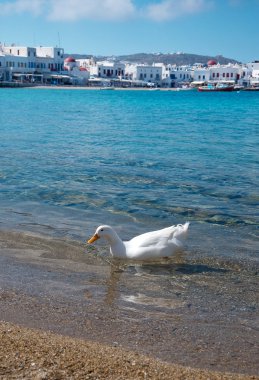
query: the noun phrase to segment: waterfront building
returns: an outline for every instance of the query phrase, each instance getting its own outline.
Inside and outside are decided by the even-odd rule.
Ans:
[[[216,62],[211,60],[206,66],[195,67],[193,70],[193,80],[192,85],[196,86],[210,82],[211,83],[222,83],[237,84],[243,86],[250,86],[250,81],[251,71],[246,65],[236,64],[221,65]]]
[[[188,65],[178,66],[168,64],[170,65],[166,65],[163,73],[162,86],[163,87],[172,87],[172,88],[184,86],[189,85],[193,80],[193,67]]]
[[[0,44],[0,84],[6,82],[10,83],[31,84],[37,83],[52,84],[67,84],[97,86],[111,86],[128,87],[132,86],[177,88],[178,87],[198,86],[202,84],[223,82],[245,86],[259,86],[259,61],[255,61],[247,64],[235,64],[221,65],[214,60],[209,60],[206,65],[200,64],[178,66],[160,63],[155,63],[151,65],[135,63],[119,62],[114,59],[97,62],[92,58],[76,59],[70,56],[64,59],[64,49],[59,47],[47,47],[41,46],[37,47],[15,46],[17,45],[6,46]]]
[[[248,65],[247,66],[250,71],[253,78],[258,78],[259,76],[259,61],[255,61],[251,63],[246,64]]]
[[[136,78],[136,70],[137,64],[131,63],[126,63],[125,66],[125,78],[129,80],[133,80],[133,78]]]
[[[5,57],[2,53],[0,49],[0,81],[2,81],[6,80],[5,77]]]
[[[249,80],[251,86],[254,87],[258,87],[259,85],[259,61],[253,61],[255,62],[248,63],[247,66],[250,75]]]
[[[38,82],[42,83],[46,81],[51,82],[53,73],[63,72],[64,51],[62,48],[54,47],[28,47],[12,45],[10,46],[0,45],[1,69],[1,81],[9,81],[32,82],[30,83]]]
[[[236,83],[240,78],[240,66],[238,65],[234,65],[230,64],[226,65],[222,65],[216,64],[217,65],[213,65],[208,68],[210,75],[210,80],[213,81],[217,82],[222,81],[220,82]]]
[[[103,62],[98,62],[97,65],[97,69],[98,77],[110,79],[111,78],[116,79],[116,78],[120,79],[124,78],[125,72],[125,64],[116,62],[105,61]]]
[[[90,58],[76,59],[76,62],[80,70],[86,70],[89,72],[90,78],[94,78],[98,76],[98,67],[93,57]]]
[[[147,83],[154,84],[155,86],[159,86],[161,85],[162,75],[162,70],[163,72],[162,65],[155,64],[157,65],[138,65],[136,66],[136,70],[133,74],[133,80],[146,82]]]
[[[206,67],[196,67],[193,71],[193,80],[192,85],[197,86],[197,85],[201,85],[208,82],[210,79],[210,72],[208,68]]]

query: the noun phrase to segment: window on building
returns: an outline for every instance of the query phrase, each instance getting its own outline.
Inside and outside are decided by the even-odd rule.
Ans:
[[[223,77],[225,78],[225,73],[223,73]]]

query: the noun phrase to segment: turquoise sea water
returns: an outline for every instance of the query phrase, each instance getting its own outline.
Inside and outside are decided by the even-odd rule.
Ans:
[[[199,93],[195,91],[111,91],[60,89],[0,89],[1,114],[0,119],[1,138],[0,143],[0,228],[20,229],[85,240],[99,224],[113,224],[125,240],[138,233],[190,220],[191,224],[188,250],[229,257],[236,255],[253,260],[258,259],[258,231],[259,177],[258,172],[259,150],[259,93],[244,92],[222,93]]]

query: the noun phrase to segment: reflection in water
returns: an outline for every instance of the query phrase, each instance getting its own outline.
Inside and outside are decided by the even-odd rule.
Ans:
[[[182,252],[171,259],[164,259],[152,262],[142,262],[124,261],[116,259],[109,260],[110,270],[110,275],[106,282],[107,289],[104,302],[109,306],[113,306],[120,299],[124,301],[141,305],[150,305],[167,308],[176,308],[184,305],[184,302],[180,300],[171,292],[170,297],[161,297],[161,290],[158,295],[154,290],[157,286],[159,288],[162,281],[170,280],[170,284],[172,279],[183,276],[189,276],[215,273],[227,273],[228,269],[217,268],[204,264],[200,264],[196,263],[192,264],[185,262],[185,254]],[[123,292],[120,288],[123,282]],[[153,292],[147,296],[146,292]]]
[[[123,295],[122,298],[124,301],[140,305],[147,305],[164,308],[171,309],[180,308],[178,307],[184,306],[185,303],[178,299],[157,297],[150,297],[144,294],[139,293],[136,295]]]
[[[105,299],[105,304],[106,302],[109,306],[113,305],[117,298],[119,298],[118,292],[119,282],[124,270],[125,269],[123,269],[126,264],[125,265],[121,264],[118,260],[114,259],[113,258],[110,262],[110,275],[107,281],[107,293]]]
[[[192,264],[184,263],[182,264],[174,264],[160,265],[162,264],[154,265],[145,265],[135,267],[137,273],[135,274],[142,276],[142,275],[161,276],[167,276],[181,274],[189,275],[214,272],[220,273],[224,273],[228,270],[219,268],[214,268],[210,266],[202,264]]]

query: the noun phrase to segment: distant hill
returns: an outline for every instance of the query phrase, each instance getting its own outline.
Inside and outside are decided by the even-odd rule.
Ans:
[[[206,64],[210,60],[216,60],[219,64],[237,63],[241,63],[233,59],[224,57],[220,55],[216,56],[207,56],[195,54],[181,53],[164,54],[162,53],[136,53],[136,54],[116,56],[93,56],[95,60],[108,60],[132,63],[146,64],[150,65],[154,63],[175,64],[179,66],[182,65],[192,65],[196,63]],[[64,57],[72,56],[76,59],[88,58],[92,57],[91,55],[75,54],[65,54]]]

